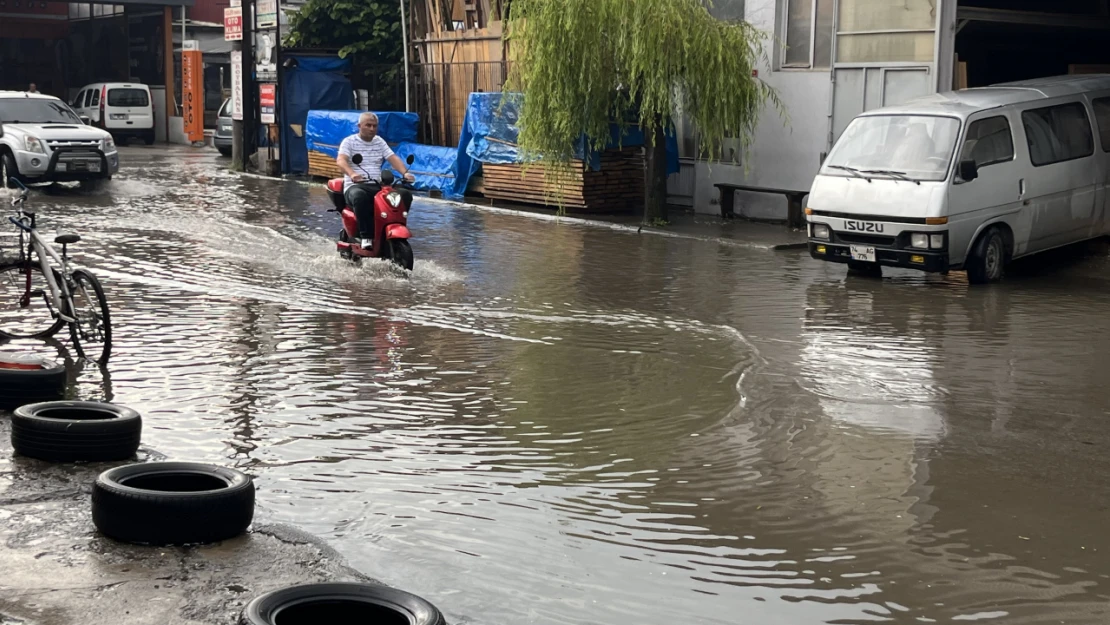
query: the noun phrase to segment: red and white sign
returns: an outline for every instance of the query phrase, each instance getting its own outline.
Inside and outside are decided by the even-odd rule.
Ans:
[[[276,121],[276,84],[259,84],[260,104],[260,121],[264,124],[274,124]]]
[[[230,7],[224,9],[224,39],[228,41],[243,40],[243,28],[242,7]]]

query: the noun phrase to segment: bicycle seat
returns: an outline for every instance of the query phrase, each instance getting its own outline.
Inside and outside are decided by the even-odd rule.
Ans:
[[[74,233],[63,233],[58,235],[55,239],[55,243],[64,245],[69,244],[74,244],[79,242],[81,238],[78,234]]]

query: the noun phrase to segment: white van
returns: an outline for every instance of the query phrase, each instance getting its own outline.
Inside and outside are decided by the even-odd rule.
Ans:
[[[1012,259],[1110,233],[1110,75],[1078,75],[1055,77],[926,96],[897,106],[869,111],[854,119],[833,147],[812,186],[806,211],[811,257],[847,264],[850,270],[879,276],[883,265],[935,272],[965,269],[972,284],[1001,280],[1006,264]]]
[[[83,87],[74,99],[71,105],[80,115],[87,116],[93,124],[110,132],[121,144],[129,137],[141,137],[147,145],[153,144],[155,140],[154,117],[150,91],[147,85],[138,83],[95,83]]]

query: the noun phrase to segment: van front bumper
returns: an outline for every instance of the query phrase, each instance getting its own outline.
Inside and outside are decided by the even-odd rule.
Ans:
[[[875,246],[876,264],[883,266],[896,267],[921,270],[928,272],[945,272],[950,269],[947,251],[934,251],[894,249]],[[853,262],[849,245],[833,243],[821,240],[809,239],[808,248],[812,258],[831,262],[846,263]]]

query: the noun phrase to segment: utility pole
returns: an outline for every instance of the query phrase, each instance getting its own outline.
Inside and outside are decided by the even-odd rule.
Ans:
[[[400,0],[401,21],[404,61],[405,105],[405,111],[411,113],[409,79],[409,43],[407,34],[405,0]]]
[[[241,138],[242,163],[244,172],[249,169],[250,157],[256,152],[257,138],[257,122],[255,84],[254,76],[255,68],[254,35],[255,27],[255,0],[242,0],[244,27],[242,50],[243,112],[240,126]]]
[[[246,76],[244,69],[243,49],[244,47],[242,37],[238,40],[233,40],[232,53],[232,102],[233,106],[232,119],[232,171],[246,171],[243,141],[243,113]],[[240,7],[240,28],[244,27],[242,0],[231,0],[231,7]]]

